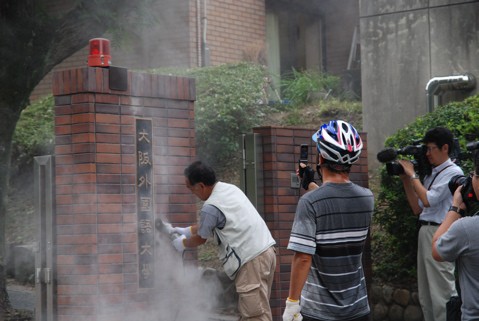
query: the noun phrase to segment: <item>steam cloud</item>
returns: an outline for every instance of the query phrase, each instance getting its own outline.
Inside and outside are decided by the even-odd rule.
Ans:
[[[152,292],[147,294],[149,303],[143,311],[122,311],[121,315],[112,316],[112,314],[98,316],[98,321],[138,320],[143,321],[207,321],[236,320],[235,316],[222,316],[218,311],[228,308],[233,309],[236,302],[233,296],[229,297],[226,293],[235,287],[225,290],[224,283],[220,281],[221,277],[215,269],[201,269],[194,263],[183,260],[183,256],[174,249],[168,236],[157,232],[155,254],[156,261],[155,270],[155,288]]]

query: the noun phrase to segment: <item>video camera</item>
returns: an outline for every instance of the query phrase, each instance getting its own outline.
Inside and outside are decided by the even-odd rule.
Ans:
[[[392,176],[396,175],[400,175],[404,173],[403,167],[395,161],[398,155],[406,155],[413,156],[414,160],[410,161],[414,164],[414,169],[419,175],[422,178],[427,175],[431,174],[432,167],[426,156],[427,148],[425,145],[421,144],[422,140],[415,140],[413,144],[400,149],[387,148],[379,152],[377,155],[378,162],[386,163],[386,168],[388,175]],[[456,165],[460,166],[461,161],[469,158],[469,153],[464,153],[461,151],[458,139],[454,137],[452,149],[450,153],[450,158]],[[477,142],[477,147],[479,150],[479,142]]]
[[[464,202],[467,208],[466,215],[471,215],[478,212],[479,208],[479,202],[475,193],[473,189],[471,176],[457,175],[452,177],[448,184],[449,189],[452,195],[459,186],[463,186],[461,191],[461,195]],[[467,154],[472,158],[474,154],[479,148],[479,141],[471,142],[466,145]]]
[[[427,149],[425,145],[421,144],[421,140],[417,140],[411,145],[406,146],[400,149],[387,148],[381,151],[377,155],[377,159],[382,163],[386,163],[386,168],[388,175],[392,176],[396,176],[400,175],[404,173],[404,169],[401,164],[396,161],[398,155],[403,155],[414,156],[412,162],[414,165],[414,169],[422,178],[426,175],[431,173],[431,166],[426,156]]]

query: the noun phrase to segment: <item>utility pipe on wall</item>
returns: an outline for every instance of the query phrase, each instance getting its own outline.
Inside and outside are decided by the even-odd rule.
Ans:
[[[202,66],[202,40],[201,21],[201,15],[200,11],[201,9],[200,0],[196,0],[196,13],[197,41],[197,66],[200,67]]]
[[[468,73],[464,73],[466,74],[454,76],[436,77],[429,80],[426,86],[427,104],[428,112],[432,112],[436,106],[440,104],[440,97],[445,91],[456,90],[469,90],[474,89],[476,85],[476,81],[474,75]]]
[[[210,55],[209,50],[206,39],[207,35],[207,21],[208,23],[207,14],[207,8],[208,2],[207,0],[203,0],[203,7],[202,24],[203,28],[202,33],[201,43],[202,57],[202,65],[203,67],[211,65],[210,64]]]

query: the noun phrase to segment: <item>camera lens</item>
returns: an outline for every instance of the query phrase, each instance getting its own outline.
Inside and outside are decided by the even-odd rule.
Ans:
[[[464,185],[467,180],[467,177],[462,175],[456,175],[451,178],[448,184],[449,189],[452,195],[453,194],[459,186]]]

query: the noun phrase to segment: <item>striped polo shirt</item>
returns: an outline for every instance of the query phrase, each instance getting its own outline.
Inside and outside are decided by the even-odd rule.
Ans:
[[[353,183],[325,183],[317,189],[303,195],[298,204],[289,242],[288,249],[313,255],[312,265],[301,295],[301,314],[319,320],[348,320],[360,317],[369,313],[369,309],[365,279],[361,261],[363,251],[374,208],[374,198],[372,193],[369,189],[361,187]]]

